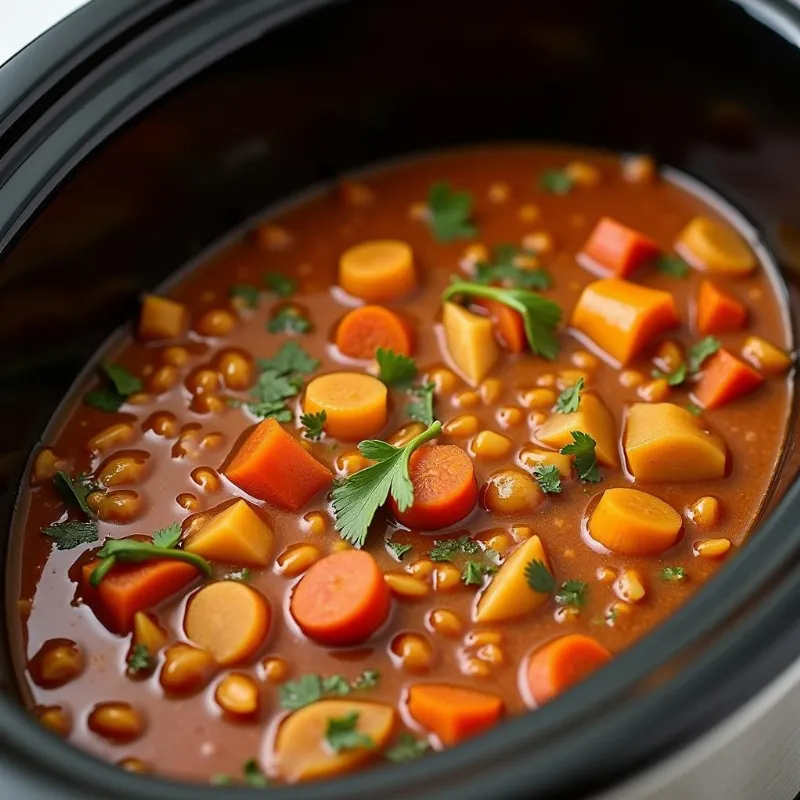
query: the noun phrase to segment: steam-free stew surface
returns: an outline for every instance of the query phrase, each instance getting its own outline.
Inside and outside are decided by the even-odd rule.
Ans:
[[[550,700],[644,635],[679,606],[742,545],[771,483],[785,434],[790,396],[788,338],[781,298],[765,266],[720,212],[657,173],[648,159],[524,147],[480,150],[420,160],[346,182],[262,224],[193,270],[160,298],[144,298],[141,319],[102,358],[125,369],[86,378],[35,454],[19,505],[9,583],[19,677],[33,714],[69,741],[121,765],[197,781],[290,782],[339,775],[388,758],[398,761],[448,746]],[[408,448],[414,501],[410,506],[402,458],[378,469],[399,478],[386,501],[356,444],[376,438]],[[374,357],[377,344],[415,362],[384,355],[379,377]],[[530,338],[515,303],[521,296],[534,328]],[[84,507],[66,489],[58,470],[71,478]],[[373,445],[372,458],[393,454]]]

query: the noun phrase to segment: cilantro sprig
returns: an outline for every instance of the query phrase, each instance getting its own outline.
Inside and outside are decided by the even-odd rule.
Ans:
[[[94,513],[88,505],[87,500],[88,495],[100,487],[85,475],[79,475],[74,478],[64,471],[60,469],[54,477],[53,481],[56,488],[68,505],[74,505],[90,518],[95,517]]]
[[[229,297],[233,299],[238,299],[245,308],[254,309],[258,307],[260,295],[259,287],[249,284],[234,284],[229,289]]]
[[[544,563],[540,560],[534,559],[527,564],[525,568],[525,577],[529,587],[534,591],[541,594],[549,594],[555,589],[555,580],[552,574]]]
[[[127,673],[132,676],[136,676],[152,672],[155,667],[155,662],[147,646],[143,644],[136,644],[133,648],[127,659],[126,668]]]
[[[98,529],[94,513],[89,506],[87,500],[89,494],[99,488],[88,476],[84,475],[73,477],[60,469],[53,478],[53,482],[56,489],[68,505],[74,507],[88,518],[88,521],[68,520],[54,523],[41,529],[42,533],[52,539],[58,550],[69,550],[79,546],[97,541],[98,537]]]
[[[477,231],[475,226],[470,221],[473,210],[473,198],[470,192],[453,190],[449,183],[442,181],[434,184],[430,187],[427,203],[428,207],[428,225],[435,239],[442,243],[447,243],[459,238],[470,238],[476,235]]]
[[[533,354],[541,356],[549,360],[555,360],[559,351],[559,345],[555,331],[562,317],[562,309],[558,304],[526,289],[513,289],[481,285],[477,283],[457,281],[449,286],[442,295],[443,303],[456,296],[479,297],[495,300],[517,311],[522,317],[527,340]]]
[[[578,412],[580,406],[581,394],[585,385],[585,380],[581,376],[573,386],[567,388],[561,392],[557,399],[555,406],[555,412],[566,414]]]
[[[409,733],[403,733],[398,738],[395,744],[388,748],[384,753],[385,758],[396,763],[404,763],[418,758],[425,754],[431,748],[427,741],[417,738]]]
[[[575,608],[579,608],[585,605],[586,601],[586,594],[588,590],[588,584],[582,581],[572,579],[563,582],[560,586],[555,598],[558,604]]]
[[[482,586],[484,581],[484,576],[494,574],[498,568],[495,564],[488,563],[472,560],[468,560],[465,564],[461,577],[464,584],[468,586]]]
[[[312,327],[310,320],[304,316],[301,310],[295,306],[291,305],[286,305],[277,311],[270,319],[267,323],[266,328],[268,332],[273,333],[303,334],[309,332]]]
[[[406,407],[406,412],[410,419],[420,422],[427,426],[432,425],[435,419],[434,412],[434,396],[435,384],[430,382],[409,388],[409,395],[414,399]]]
[[[477,555],[483,552],[479,543],[465,534],[455,539],[448,539],[434,540],[433,545],[429,553],[430,559],[437,562],[452,562],[459,555]]]
[[[378,685],[380,678],[380,673],[373,669],[366,669],[350,683],[343,675],[322,676],[315,674],[306,674],[295,680],[283,684],[280,689],[280,704],[282,708],[289,710],[297,710],[328,696],[345,696],[354,691],[370,689]]]
[[[580,479],[585,482],[598,483],[603,479],[598,467],[596,453],[596,441],[588,434],[582,431],[571,431],[572,443],[562,447],[560,453],[566,455],[572,455],[575,467]]]
[[[552,194],[561,195],[565,195],[570,193],[574,186],[574,181],[567,171],[562,169],[551,168],[544,171],[539,178],[539,188],[544,191]]]
[[[97,525],[93,520],[88,522],[75,520],[57,523],[44,527],[41,532],[53,540],[57,550],[69,550],[84,544],[96,542],[98,538],[98,530]]]
[[[322,436],[324,432],[324,426],[327,420],[327,412],[324,410],[314,413],[308,413],[301,415],[300,422],[304,429],[304,434],[307,439],[312,440],[319,440]]]
[[[548,271],[541,267],[525,268],[518,265],[518,257],[523,256],[531,257],[530,254],[513,244],[501,244],[494,248],[492,262],[479,261],[476,265],[474,281],[483,285],[498,284],[512,288],[535,290],[541,290],[549,288],[553,285],[553,280]]]
[[[268,272],[263,277],[263,282],[265,286],[279,297],[285,299],[292,295],[296,289],[296,283],[294,280],[276,272]]]
[[[651,374],[656,379],[664,378],[670,387],[680,386],[688,377],[698,373],[706,359],[717,352],[721,346],[720,341],[712,336],[706,336],[692,346],[689,350],[687,360],[679,365],[672,373],[665,373],[660,370],[653,370]]]
[[[359,711],[352,711],[339,719],[334,717],[328,718],[325,735],[325,741],[332,750],[337,753],[347,750],[358,749],[374,749],[376,745],[372,737],[356,730],[360,715]]]
[[[686,576],[685,568],[680,566],[666,566],[661,570],[660,577],[662,581],[669,582],[681,582],[685,580]]]
[[[104,362],[100,367],[100,372],[105,385],[98,389],[92,390],[86,393],[83,399],[86,404],[108,413],[116,412],[126,401],[128,397],[142,390],[142,381],[133,375],[125,368],[118,364]]]
[[[404,511],[413,504],[413,486],[407,469],[410,455],[423,444],[441,433],[441,423],[435,421],[423,432],[401,448],[379,440],[367,440],[359,443],[358,448],[362,455],[376,463],[350,476],[332,492],[332,502],[335,515],[335,528],[339,531],[341,538],[359,548],[364,545],[370,524],[375,514],[391,494],[400,511]]]
[[[546,494],[557,494],[561,493],[563,488],[559,471],[555,465],[549,464],[537,464],[533,470],[533,476],[542,491]]]
[[[404,556],[413,549],[413,545],[405,543],[397,542],[391,540],[386,541],[386,546],[398,561],[402,561]]]
[[[667,254],[662,254],[655,260],[655,267],[657,271],[670,277],[682,279],[689,275],[690,269],[689,265],[679,256]]]
[[[379,347],[376,351],[375,358],[379,368],[378,377],[385,385],[407,387],[417,374],[417,367],[414,359],[402,354],[397,353],[392,350]]]

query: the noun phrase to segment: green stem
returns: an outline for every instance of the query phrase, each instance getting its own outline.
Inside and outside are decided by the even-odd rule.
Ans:
[[[93,572],[90,577],[90,585],[97,586],[116,562],[129,563],[139,563],[155,559],[166,558],[183,561],[191,564],[207,577],[212,577],[212,569],[208,561],[199,555],[175,548],[159,547],[151,543],[132,539],[112,539],[107,541],[97,554],[103,560]]]

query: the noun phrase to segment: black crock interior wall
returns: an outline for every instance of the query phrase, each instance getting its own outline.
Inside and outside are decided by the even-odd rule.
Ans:
[[[408,152],[492,140],[563,140],[622,149],[645,150],[700,177],[729,197],[764,230],[771,246],[792,261],[779,232],[800,230],[800,209],[785,188],[800,172],[775,155],[800,129],[796,85],[800,56],[793,47],[757,24],[729,0],[673,0],[661,7],[639,2],[480,0],[351,0],[330,5],[284,26],[213,67],[160,102],[80,167],[0,263],[0,406],[5,420],[0,475],[10,493],[16,470],[74,376],[110,331],[133,314],[137,297],[246,218],[295,191],[333,179],[343,171]],[[594,778],[575,774],[584,787]]]

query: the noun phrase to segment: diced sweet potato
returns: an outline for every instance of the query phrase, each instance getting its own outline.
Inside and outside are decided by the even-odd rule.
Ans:
[[[737,331],[744,327],[747,319],[747,308],[735,298],[717,287],[710,281],[703,281],[700,286],[697,301],[696,312],[696,326],[699,333],[706,335]]]
[[[162,340],[178,338],[184,334],[188,326],[189,317],[187,309],[183,304],[166,298],[154,295],[145,295],[141,308],[138,329],[138,338],[144,341]]]
[[[443,322],[448,351],[452,359],[471,384],[477,385],[490,371],[499,357],[500,353],[493,334],[493,326],[490,319],[473,313],[454,303],[444,303]]]
[[[704,363],[701,378],[694,391],[695,398],[704,409],[714,409],[753,391],[763,383],[764,377],[726,350],[721,349]]]
[[[643,234],[609,217],[603,217],[598,222],[583,247],[583,254],[608,273],[620,278],[626,278],[640,266],[659,254],[659,246]]]

